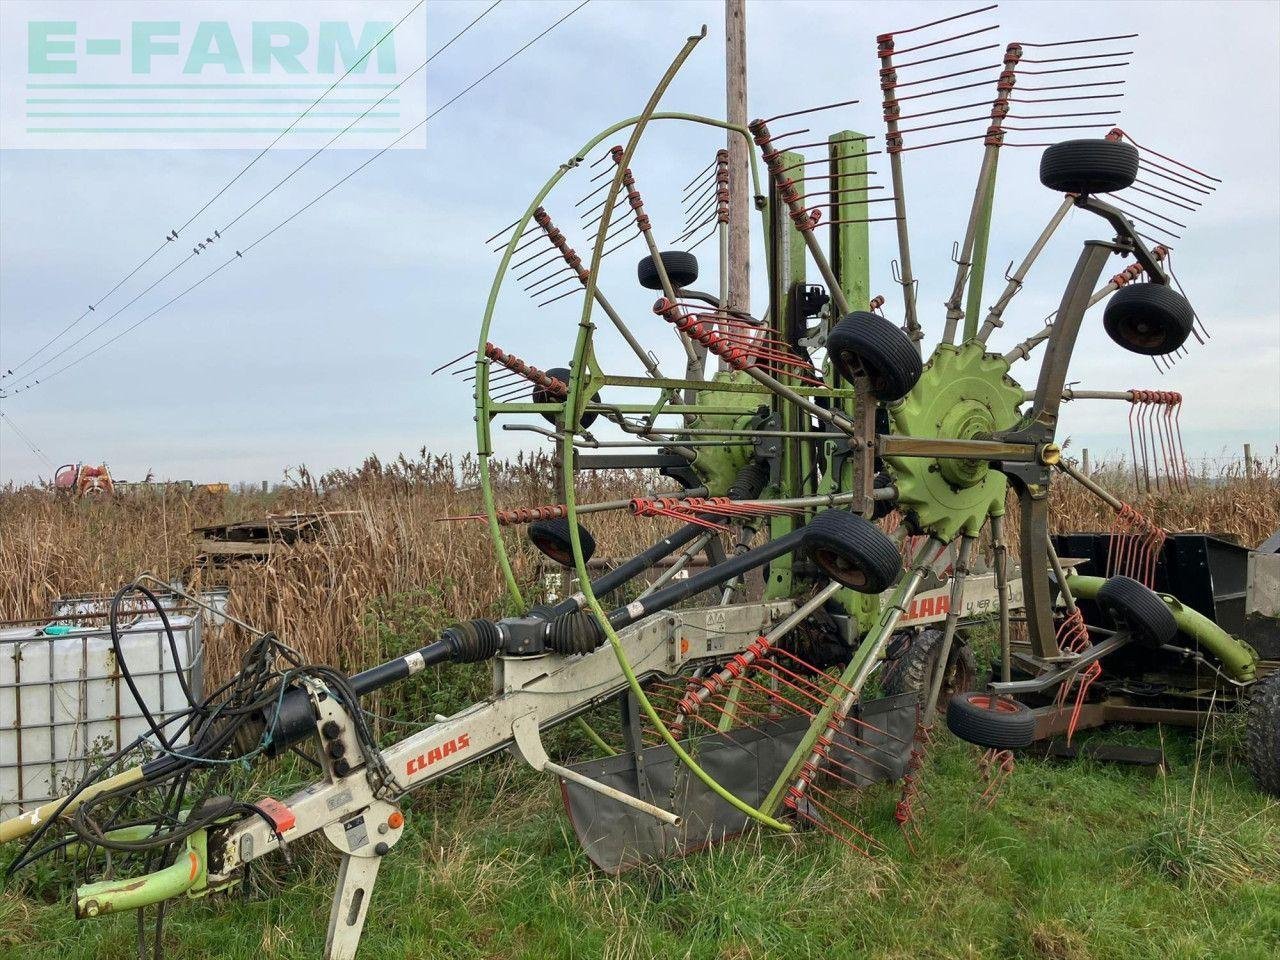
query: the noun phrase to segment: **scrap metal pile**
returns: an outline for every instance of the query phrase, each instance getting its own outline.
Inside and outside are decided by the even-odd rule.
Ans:
[[[354,955],[380,863],[404,832],[401,796],[505,748],[559,780],[576,834],[595,865],[612,872],[717,842],[751,827],[786,832],[815,828],[864,853],[879,845],[850,802],[869,783],[901,783],[897,818],[909,840],[918,829],[923,764],[940,702],[952,732],[984,748],[990,794],[1012,768],[1012,749],[1110,717],[1099,705],[1104,657],[1138,649],[1144,663],[1188,666],[1219,699],[1280,702],[1276,680],[1258,681],[1258,654],[1205,617],[1154,590],[1166,533],[1065,458],[1056,437],[1062,402],[1095,399],[1133,404],[1135,468],[1151,483],[1187,484],[1173,392],[1068,387],[1070,361],[1090,308],[1105,302],[1100,323],[1113,343],[1166,367],[1206,331],[1173,280],[1169,253],[1187,216],[1218,187],[1215,179],[1139,144],[1113,124],[1128,36],[991,44],[986,8],[877,37],[884,133],[778,131],[778,121],[858,106],[851,100],[747,124],[658,110],[664,92],[702,37],[687,40],[639,114],[596,134],[554,171],[499,239],[500,263],[483,312],[477,348],[452,366],[473,376],[484,511],[468,521],[486,524],[517,615],[455,624],[409,654],[350,677],[304,662],[280,640],[264,635],[246,654],[242,673],[150,738],[155,757],[122,773],[94,772],[70,795],[0,826],[0,840],[27,840],[19,865],[69,844],[90,870],[114,872],[77,890],[76,911],[85,917],[233,887],[250,863],[319,831],[343,854],[325,956]],[[937,342],[926,350],[906,212],[907,175],[913,150],[979,148],[982,159]],[[678,193],[687,219],[664,252],[632,161],[646,132],[656,124],[687,124],[748,145],[751,175],[737,184],[724,149]],[[366,722],[360,698],[444,662],[493,664],[494,695],[380,750]],[[981,307],[998,158],[1009,149],[1041,149],[1040,182],[1061,200],[991,307]],[[988,344],[1070,211],[1094,215],[1099,237],[1083,244],[1056,311],[1003,353]],[[496,427],[546,439],[563,469],[557,503],[499,505],[488,475]],[[1059,553],[1049,533],[1049,491],[1054,480],[1081,483],[1116,515],[1104,570]],[[522,359],[499,344],[504,284],[570,311],[571,356]],[[763,231],[769,302],[759,317],[731,298],[726,264],[733,188],[748,190]],[[289,798],[227,799],[216,790],[227,766],[265,760],[309,742],[324,768],[316,783]],[[585,729],[610,755],[570,766],[552,761],[540,740],[544,730],[611,703],[621,705],[622,749]],[[593,579],[591,517],[614,510],[654,521],[654,543]],[[577,575],[576,592],[553,603],[531,604],[510,560],[512,537],[522,536]],[[657,297],[650,314],[628,317],[602,285],[602,261],[639,238],[647,249],[636,278]],[[582,471],[650,467],[671,485],[609,502],[578,502]],[[870,226],[876,221],[894,224],[896,298],[871,290]],[[962,628],[989,618],[1001,648],[992,681],[982,688]],[[704,291],[693,247],[718,239],[721,276]],[[1005,516],[1010,493],[1017,504],[1016,570],[1009,563]],[[1255,711],[1271,744],[1280,734],[1280,706]],[[1275,761],[1255,763],[1263,787],[1280,792]],[[1031,357],[1041,362],[1029,389],[1014,377]],[[660,338],[676,349],[678,371],[650,345]],[[871,158],[888,162],[889,187],[876,183]],[[138,862],[153,872],[138,881],[123,870]],[[1014,642],[1013,617],[1025,622],[1026,642]],[[505,319],[514,332],[529,322],[520,311]],[[1055,143],[1062,130],[1093,131]],[[1183,698],[1192,720],[1204,707]]]

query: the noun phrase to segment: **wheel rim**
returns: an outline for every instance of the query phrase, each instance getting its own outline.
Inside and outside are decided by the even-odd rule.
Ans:
[[[863,569],[853,564],[846,558],[828,549],[819,549],[814,556],[815,562],[834,579],[847,586],[858,588],[865,587],[869,581]]]
[[[564,566],[571,566],[575,563],[571,553],[558,548],[550,547],[543,545],[542,552],[554,561]]]
[[[1124,322],[1120,328],[1120,332],[1124,339],[1131,344],[1145,349],[1158,348],[1164,344],[1167,338],[1166,331],[1162,323],[1139,319]]]

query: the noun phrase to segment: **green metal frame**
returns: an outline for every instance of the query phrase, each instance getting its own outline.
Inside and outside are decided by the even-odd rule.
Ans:
[[[837,191],[867,184],[868,159],[866,155],[864,134],[851,130],[842,130],[828,136],[828,154],[831,167],[831,220],[835,222],[831,230],[831,265],[846,300],[857,309],[869,309],[871,297],[869,205],[865,194],[842,194]],[[843,589],[833,598],[857,624],[860,634],[872,628],[880,612],[879,596]],[[848,461],[838,477],[832,470],[826,471],[819,485],[819,493],[854,489],[852,462]],[[839,404],[851,418],[856,414],[856,405],[852,390]],[[829,359],[825,373],[828,382],[833,382]],[[835,442],[828,445],[827,455],[829,461],[835,450]]]
[[[989,240],[993,216],[999,152],[998,148],[992,160],[991,176],[980,202],[972,259],[972,265],[970,269],[964,319],[962,342],[975,338],[978,332],[978,325],[987,261]]]
[[[1233,637],[1210,619],[1169,594],[1158,594],[1172,613],[1180,631],[1190,637],[1219,660],[1232,679],[1240,683],[1249,683],[1255,680],[1259,656],[1250,645]],[[1065,580],[1066,585],[1076,599],[1095,600],[1106,579],[1101,577],[1070,575]]]
[[[767,267],[771,287],[770,304],[789,312],[792,306],[790,294],[794,287],[806,283],[806,248],[802,235],[787,218],[785,205],[779,204],[771,186],[765,213],[765,235],[769,237]],[[770,493],[775,496],[801,495],[801,478],[808,475],[808,448],[795,443],[782,443],[778,481]],[[764,595],[767,600],[793,596],[792,555],[788,554],[770,562]],[[792,431],[802,429],[802,412],[789,404],[780,409],[776,399],[771,406],[782,415],[781,429]],[[789,533],[797,528],[797,517],[790,515],[770,517],[769,526],[771,540]],[[789,167],[803,162],[804,156],[795,152],[783,152],[782,166]],[[776,329],[784,331],[790,317],[781,312],[771,318]],[[774,215],[775,207],[781,207],[782,217],[775,224]],[[791,386],[800,386],[794,378],[781,378]],[[780,252],[785,258],[781,263],[773,261]]]
[[[207,881],[207,831],[201,828],[189,836],[182,854],[169,866],[137,878],[121,878],[82,885],[76,890],[75,914],[81,918],[143,908],[183,894],[197,896],[204,891]],[[136,840],[152,834],[153,830],[148,825],[110,832],[113,839]]]

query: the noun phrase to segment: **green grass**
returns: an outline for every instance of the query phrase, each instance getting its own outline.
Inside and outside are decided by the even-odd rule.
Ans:
[[[707,852],[614,878],[596,872],[576,846],[552,781],[505,757],[486,761],[410,796],[405,805],[409,829],[382,866],[361,950],[361,960],[532,960],[536,958],[742,960],[761,958],[938,960],[963,957],[1014,960],[1200,960],[1205,957],[1273,960],[1280,955],[1280,805],[1256,792],[1239,763],[1239,723],[1223,721],[1199,746],[1186,731],[1114,730],[1088,736],[1165,747],[1172,763],[1168,778],[1100,763],[1022,760],[991,809],[979,801],[978,751],[943,732],[927,757],[924,837],[909,851],[894,822],[897,787],[873,787],[859,800],[860,824],[886,846],[874,859],[865,859],[822,833],[748,835]],[[294,843],[291,865],[276,857],[258,863],[248,882],[229,894],[172,904],[166,916],[164,942],[169,960],[283,960],[321,956],[337,861],[322,839]],[[74,921],[66,868],[45,863],[0,891],[0,960],[112,960],[137,956],[133,916]],[[375,705],[379,713],[420,717],[459,708],[487,690],[487,671],[478,666],[428,671],[412,687],[394,688]],[[414,637],[438,627],[430,597],[387,599],[370,612],[380,625],[379,657],[416,647]],[[559,757],[589,755],[590,747],[570,723],[547,735],[548,750]],[[307,774],[287,765],[245,791],[288,795],[287,779]],[[983,663],[990,658],[992,638],[979,630],[973,638]],[[609,739],[616,740],[616,719],[608,715],[593,720]]]
[[[872,788],[861,803],[862,823],[888,847],[874,859],[864,859],[823,834],[747,836],[708,852],[613,879],[595,872],[574,844],[552,783],[507,760],[491,761],[416,794],[408,806],[409,830],[383,865],[362,947],[363,959],[476,960],[483,958],[846,958],[1045,958],[1049,960],[1252,958],[1271,960],[1280,954],[1280,806],[1258,794],[1228,756],[1197,755],[1191,737],[1177,731],[1164,737],[1174,767],[1167,779],[1103,764],[1023,760],[991,810],[980,803],[975,751],[945,735],[929,756],[925,837],[910,854],[893,824],[894,788]],[[178,960],[318,957],[323,945],[335,859],[317,843],[296,844],[293,866],[275,859],[239,893],[173,905],[164,926],[167,955]],[[38,882],[0,893],[0,956],[30,960],[100,960],[136,956],[131,915],[77,923],[66,904],[66,889],[46,872]],[[1157,731],[1109,732],[1108,737],[1149,744],[1159,743]]]

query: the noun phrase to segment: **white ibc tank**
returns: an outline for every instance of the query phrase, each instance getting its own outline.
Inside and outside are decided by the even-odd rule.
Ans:
[[[119,669],[106,627],[75,627],[59,635],[45,635],[40,627],[0,627],[0,819],[66,793],[91,767],[149,729]],[[158,720],[188,706],[174,667],[188,675],[194,696],[199,696],[200,618],[183,615],[170,616],[180,662],[175,664],[160,620],[140,617],[121,630],[121,646],[128,668],[150,713]]]

